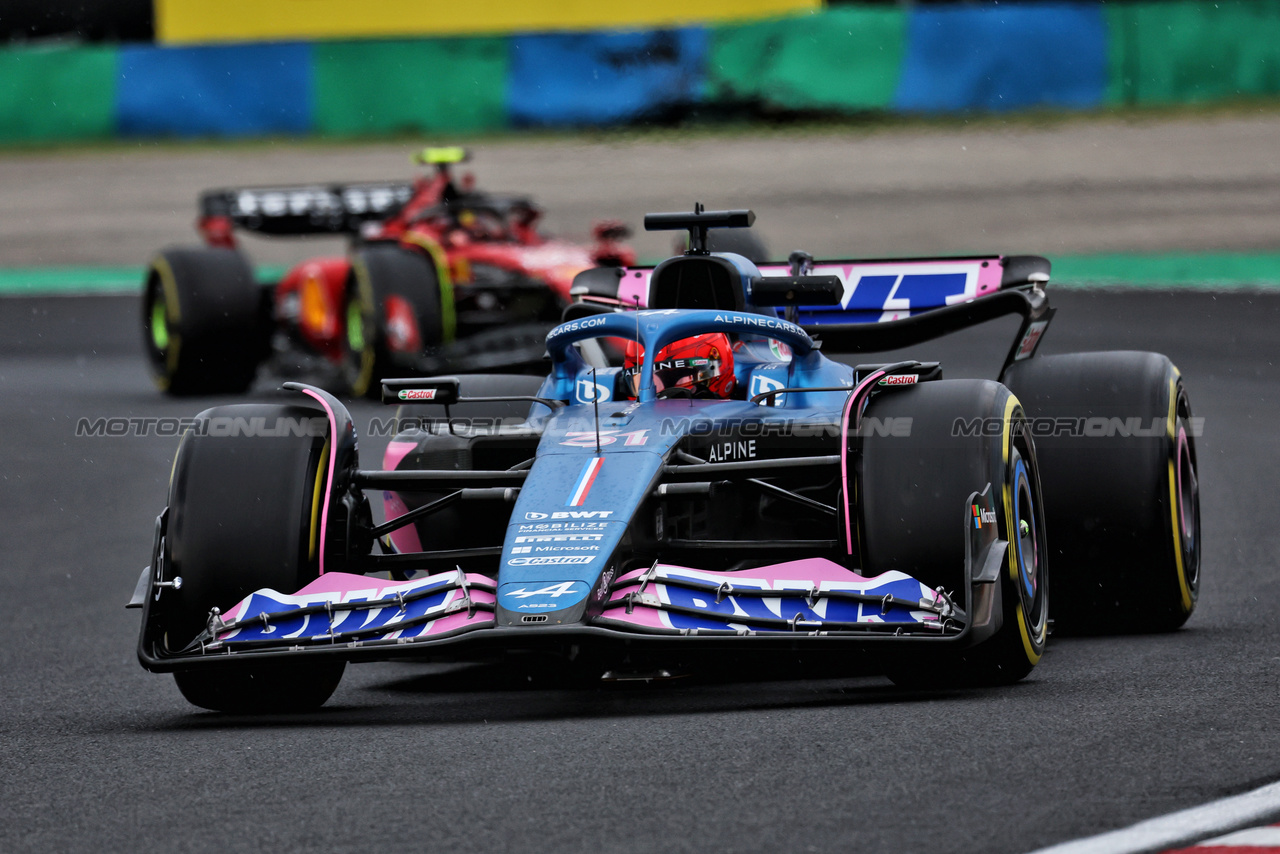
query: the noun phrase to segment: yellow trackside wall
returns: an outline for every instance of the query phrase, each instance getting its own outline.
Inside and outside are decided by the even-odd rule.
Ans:
[[[361,4],[343,0],[155,0],[156,41],[161,44],[184,44],[455,35],[656,28],[767,17],[822,8],[822,0],[704,0],[695,4],[684,0],[492,0],[481,2],[443,2],[439,0],[370,0]]]

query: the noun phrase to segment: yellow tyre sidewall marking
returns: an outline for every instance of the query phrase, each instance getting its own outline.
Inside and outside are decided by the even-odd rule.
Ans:
[[[310,520],[310,531],[308,557],[309,562],[314,561],[316,557],[318,548],[318,531],[323,490],[327,477],[328,460],[331,448],[331,439],[326,439],[318,464],[314,481]]]
[[[456,334],[456,310],[453,285],[448,266],[448,260],[441,246],[436,241],[419,234],[407,233],[401,239],[426,251],[435,266],[440,294],[442,339],[444,343],[452,343]]]
[[[1177,435],[1177,405],[1178,399],[1177,388],[1180,372],[1175,367],[1168,381],[1169,389],[1169,410],[1167,424],[1167,431],[1171,449],[1171,456],[1168,462],[1168,481],[1170,501],[1171,525],[1173,540],[1176,572],[1180,593],[1183,612],[1190,613],[1194,603],[1183,559],[1182,536],[1178,510],[1178,492],[1180,485],[1178,481],[1175,463],[1178,452]]]
[[[1020,568],[1018,562],[1018,545],[1014,538],[1018,533],[1015,529],[1013,502],[1012,463],[1012,421],[1014,413],[1020,406],[1018,399],[1011,392],[1006,401],[1003,417],[1002,456],[1007,475],[1004,481],[1003,489],[1006,530],[1009,534],[1008,560],[1010,577],[1018,598],[1016,613],[1021,641],[1028,660],[1032,665],[1038,664],[1043,653],[1036,648],[1043,648],[1045,627],[1041,626],[1041,634],[1033,640],[1022,603],[1020,589]]]

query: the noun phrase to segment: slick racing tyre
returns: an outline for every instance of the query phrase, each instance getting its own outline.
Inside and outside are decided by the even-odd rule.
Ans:
[[[350,392],[355,396],[378,396],[380,380],[397,372],[412,372],[425,348],[440,344],[446,337],[445,313],[452,312],[451,296],[447,307],[440,274],[433,258],[427,251],[391,243],[372,243],[354,252],[347,284],[343,317],[345,330],[343,372]]]
[[[165,392],[175,395],[242,393],[248,389],[268,349],[270,330],[267,303],[244,255],[235,250],[216,248],[170,248],[157,255],[148,266],[144,284],[142,322],[145,348],[155,383]]]
[[[164,561],[169,577],[182,577],[181,588],[166,591],[160,600],[167,648],[177,651],[188,645],[205,629],[212,607],[225,612],[250,593],[264,587],[291,594],[319,576],[320,521],[325,498],[331,445],[324,413],[306,406],[256,404],[212,408],[198,415],[197,426],[183,437],[175,460],[170,489]],[[333,693],[341,677],[345,663],[305,660],[283,662],[239,662],[175,672],[178,688],[192,704],[215,711],[245,713],[296,711],[319,707]],[[249,435],[259,424],[264,429],[257,435]]]
[[[1008,684],[1024,678],[1041,659],[1046,643],[1048,619],[1047,549],[1036,450],[1023,429],[1023,408],[1005,386],[988,380],[933,381],[884,391],[874,396],[864,412],[860,472],[857,480],[858,536],[865,574],[876,575],[894,569],[957,595],[971,614],[976,610],[967,598],[964,573],[969,497],[990,485],[998,537],[1009,542],[998,578],[1001,621],[994,635],[967,649],[906,656],[894,661],[888,676],[901,686],[932,687]],[[908,436],[874,429],[875,424],[893,424],[899,419],[911,419]]]
[[[1195,608],[1200,580],[1200,525],[1195,442],[1189,400],[1178,371],[1168,358],[1157,353],[1114,351],[1034,357],[1009,367],[1004,380],[1026,406],[1040,462],[1047,521],[1052,534],[1055,627],[1071,632],[1168,631],[1181,627]]]

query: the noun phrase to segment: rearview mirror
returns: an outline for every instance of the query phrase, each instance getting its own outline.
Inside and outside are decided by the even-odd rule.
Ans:
[[[387,379],[382,381],[382,403],[394,405],[413,403],[451,405],[458,401],[460,382],[457,377],[437,377],[435,378],[413,378]]]

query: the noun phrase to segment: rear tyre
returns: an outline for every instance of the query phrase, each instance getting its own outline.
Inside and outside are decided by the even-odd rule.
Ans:
[[[1198,483],[1190,404],[1179,373],[1167,357],[1155,353],[1116,351],[1038,357],[1014,364],[1006,373],[1005,382],[1020,396],[1031,420],[1043,476],[1046,513],[1053,537],[1055,627],[1068,632],[1172,631],[1184,624],[1195,608],[1200,580],[1200,542]]]
[[[433,259],[425,252],[391,243],[373,243],[354,252],[346,289],[343,376],[353,396],[377,396],[381,379],[400,371],[411,371],[425,348],[440,344],[445,339],[443,295],[440,278]]]
[[[144,346],[155,382],[163,391],[175,395],[242,393],[248,389],[267,350],[270,329],[263,294],[244,255],[235,250],[216,248],[170,248],[157,255],[149,264],[144,284],[142,319]]]
[[[318,576],[319,522],[326,489],[330,447],[326,417],[317,410],[302,406],[256,404],[213,408],[198,415],[199,426],[185,435],[179,447],[170,488],[168,525],[165,537],[165,564],[169,577],[182,577],[181,589],[166,591],[162,599],[166,646],[174,651],[190,644],[206,626],[211,607],[226,611],[251,592],[264,587],[291,594]],[[244,713],[295,711],[318,707],[331,695],[342,675],[344,662],[289,661],[285,662],[239,662],[174,673],[179,689],[192,704],[216,711]],[[282,435],[242,435],[257,423]]]
[[[1047,552],[1036,452],[1023,428],[1025,420],[1018,400],[1001,384],[980,379],[930,382],[877,394],[864,412],[864,432],[858,481],[859,537],[864,572],[871,575],[899,569],[929,585],[967,596],[964,586],[965,538],[964,513],[969,496],[991,484],[999,537],[1010,542],[999,579],[1000,623],[993,636],[968,649],[907,656],[893,661],[888,675],[898,684],[916,688],[1008,684],[1024,678],[1040,660],[1046,644],[1048,615]],[[899,436],[869,428],[911,418],[909,435]],[[956,430],[957,424],[993,425],[976,430]],[[972,614],[974,603],[964,603]]]

